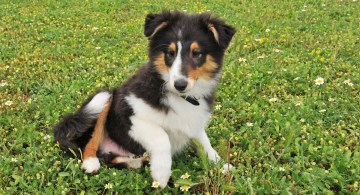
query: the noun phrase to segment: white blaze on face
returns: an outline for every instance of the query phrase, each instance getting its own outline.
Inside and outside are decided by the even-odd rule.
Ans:
[[[179,79],[183,79],[187,80],[187,78],[183,75],[181,73],[182,61],[181,57],[181,53],[182,47],[181,42],[177,42],[177,52],[176,57],[171,67],[170,72],[170,77],[169,82],[171,86],[170,87],[174,90],[176,90],[174,86],[175,81]]]
[[[187,77],[187,76],[182,74],[181,70],[183,65],[181,53],[183,46],[180,41],[178,42],[177,43],[177,52],[176,57],[172,65],[171,66],[169,73],[169,83],[170,87],[174,92],[178,92],[175,87],[175,85],[174,87],[175,81],[182,79],[187,81],[187,86],[185,90],[182,92],[185,96],[194,86],[195,82],[196,81],[192,79]]]

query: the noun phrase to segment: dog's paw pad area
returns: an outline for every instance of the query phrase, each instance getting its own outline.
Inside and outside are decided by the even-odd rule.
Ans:
[[[227,163],[223,165],[223,173],[227,173],[228,172],[234,168],[233,165],[232,165],[228,163]]]

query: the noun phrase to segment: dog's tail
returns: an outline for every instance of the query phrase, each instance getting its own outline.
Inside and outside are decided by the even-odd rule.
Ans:
[[[111,99],[112,95],[109,91],[103,91],[98,93],[85,102],[77,112],[69,115],[62,119],[59,124],[54,127],[54,134],[55,142],[59,143],[61,149],[65,151],[73,150],[74,152],[79,153],[79,148],[82,150],[90,138],[92,133],[98,117],[109,100]]]

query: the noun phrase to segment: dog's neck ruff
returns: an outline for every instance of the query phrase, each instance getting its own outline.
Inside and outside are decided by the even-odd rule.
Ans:
[[[197,98],[196,100],[194,97],[188,96],[181,96],[181,97],[190,103],[195,106],[199,106],[200,104]]]

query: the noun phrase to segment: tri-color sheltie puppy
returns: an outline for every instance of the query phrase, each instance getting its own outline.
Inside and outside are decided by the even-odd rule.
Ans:
[[[146,16],[144,34],[149,40],[149,62],[145,64],[126,82],[121,86],[113,90],[99,92],[92,97],[75,113],[64,118],[54,129],[55,139],[64,151],[81,149],[83,160],[82,168],[88,173],[95,173],[100,169],[99,157],[103,157],[108,165],[120,168],[139,168],[146,162],[146,157],[138,157],[147,151],[150,155],[150,166],[152,178],[160,183],[161,188],[166,186],[171,174],[172,156],[180,151],[188,144],[190,139],[196,139],[204,148],[210,161],[218,161],[220,157],[211,145],[205,130],[211,113],[212,103],[214,99],[216,85],[220,79],[224,53],[230,42],[235,32],[234,28],[228,25],[222,20],[207,13],[189,15],[176,11],[171,12],[165,11],[159,14],[150,14]]]

